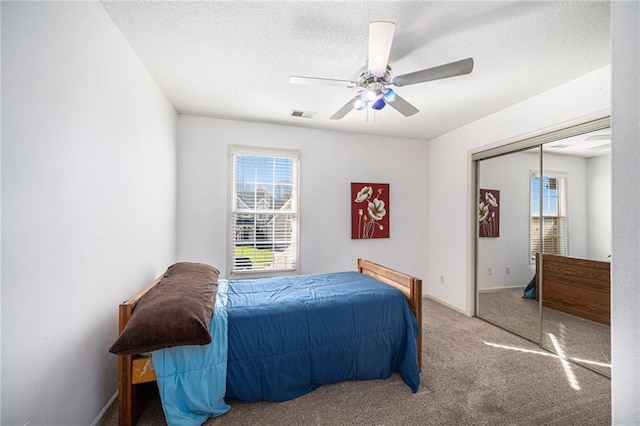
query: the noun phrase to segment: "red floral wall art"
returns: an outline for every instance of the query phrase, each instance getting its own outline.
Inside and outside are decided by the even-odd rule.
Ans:
[[[478,233],[479,237],[499,237],[500,226],[500,191],[498,190],[480,189],[479,193],[478,212],[479,229]]]
[[[351,183],[351,193],[352,207],[351,211],[352,233],[352,239],[389,238],[389,184],[365,183]]]

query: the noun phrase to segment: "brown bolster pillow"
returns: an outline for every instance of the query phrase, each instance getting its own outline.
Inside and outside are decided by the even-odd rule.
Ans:
[[[213,341],[209,332],[209,326],[214,310],[215,299],[217,291],[219,272],[215,267],[201,263],[179,262],[169,267],[158,284],[140,298],[126,327],[108,351],[120,355],[129,355],[149,352],[158,349],[182,345],[204,345]]]

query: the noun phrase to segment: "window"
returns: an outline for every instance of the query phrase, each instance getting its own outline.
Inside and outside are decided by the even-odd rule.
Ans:
[[[230,274],[245,274],[259,272],[266,275],[272,272],[293,272],[297,270],[298,260],[298,203],[297,199],[298,187],[298,153],[289,151],[260,151],[243,148],[231,149],[231,158],[233,182],[231,201],[231,242],[229,256],[231,260]]]
[[[545,253],[554,254],[568,256],[567,208],[567,180],[566,175],[560,174],[545,173],[542,177],[542,188],[540,184],[540,176],[538,172],[531,171],[531,192],[530,210],[531,214],[530,231],[530,260],[534,263],[536,254],[541,251],[541,242]],[[542,210],[542,221],[543,233],[540,229],[540,214]],[[542,197],[542,209],[539,206]]]

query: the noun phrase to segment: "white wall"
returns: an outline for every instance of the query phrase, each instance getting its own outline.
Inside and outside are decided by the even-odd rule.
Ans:
[[[226,275],[227,261],[226,246],[228,167],[228,144],[295,149],[301,150],[300,193],[301,225],[300,257],[301,273],[306,274],[355,269],[357,257],[367,258],[420,277],[426,276],[426,201],[422,190],[426,181],[427,147],[424,141],[333,132],[282,126],[232,121],[180,115],[179,119],[178,238],[178,258],[186,260],[208,262],[220,268],[222,275]],[[390,239],[351,240],[350,221],[350,183],[363,181],[390,183]]]
[[[640,196],[640,28],[640,2],[612,2],[612,53],[613,61],[612,150],[613,238],[612,285],[612,410],[614,425],[640,425],[640,337],[640,286],[637,281],[640,274],[640,228],[638,224],[638,211]]]
[[[530,262],[529,252],[530,208],[530,171],[539,169],[539,152],[520,152],[484,160],[479,163],[479,188],[500,190],[500,238],[478,238],[478,288],[485,289],[526,286],[535,274],[535,265]],[[587,198],[587,162],[586,158],[552,154],[544,152],[544,171],[567,173],[567,195],[569,256],[586,257],[588,252],[587,241]],[[491,276],[487,273],[491,267]],[[508,265],[509,273],[505,272]]]
[[[98,2],[2,2],[2,386],[2,425],[90,425],[117,390],[117,357],[107,352],[117,333],[117,305],[175,260],[176,146],[177,114]]]
[[[2,362],[2,301],[2,244],[0,244],[0,424],[2,420],[2,368],[1,370]],[[2,215],[2,162],[0,161],[0,241],[2,241],[2,222],[3,224]],[[2,16],[2,8],[0,5],[0,46],[1,48],[2,34],[1,28]],[[2,106],[0,101],[0,132],[2,128]],[[0,134],[0,159],[2,158],[2,139]],[[3,99],[2,94],[2,84],[0,83],[0,99]],[[2,81],[2,70],[0,66],[0,82]]]
[[[476,199],[473,184],[471,153],[519,140],[537,133],[558,129],[590,119],[607,115],[611,104],[610,74],[612,67],[606,66],[593,72],[446,134],[429,141],[428,164],[428,193],[431,200],[447,200],[440,203],[430,203],[428,207],[429,228],[427,291],[428,295],[470,315],[473,311],[473,231],[476,219]],[[444,276],[444,283],[440,283],[440,276]]]
[[[588,250],[587,257],[591,259],[602,260],[610,260],[611,250],[612,231],[611,218],[611,200],[612,196],[611,189],[611,155],[600,156],[589,158],[587,162],[587,171],[588,203],[587,207],[588,223]]]

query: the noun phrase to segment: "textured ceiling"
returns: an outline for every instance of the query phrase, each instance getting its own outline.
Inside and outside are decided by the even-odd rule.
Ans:
[[[179,113],[353,132],[430,139],[606,65],[610,63],[609,2],[306,2],[227,2],[117,2],[101,3]],[[475,67],[472,74],[398,88],[397,93],[421,110],[416,116],[404,117],[395,109],[352,111],[343,120],[329,120],[330,116],[346,103],[356,92],[356,88],[289,85],[289,75],[355,80],[367,57],[369,21],[394,21],[397,25],[389,62],[395,75],[402,74],[470,57],[474,58]],[[291,117],[292,109],[316,112],[313,118]]]

